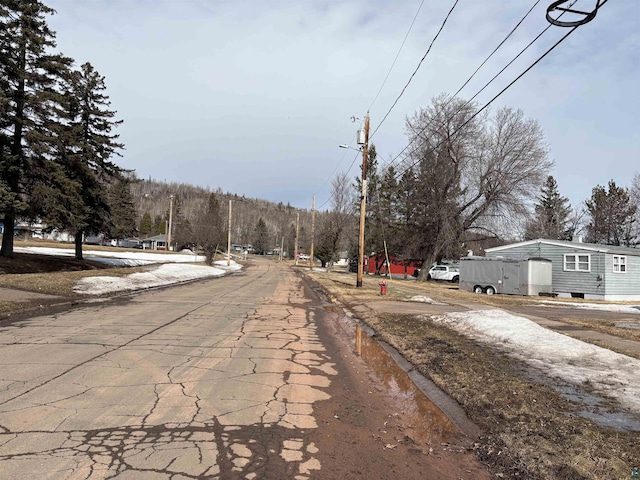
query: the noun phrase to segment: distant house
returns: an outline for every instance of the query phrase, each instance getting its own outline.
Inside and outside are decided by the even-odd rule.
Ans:
[[[606,300],[640,300],[640,249],[587,243],[582,242],[581,236],[577,236],[571,241],[564,241],[544,239],[533,240],[486,249],[486,255],[490,257],[500,256],[513,258],[542,257],[552,261],[552,277],[553,291],[561,297],[567,297]]]
[[[167,234],[160,234],[155,236],[143,239],[142,242],[142,248],[146,250],[167,250]]]

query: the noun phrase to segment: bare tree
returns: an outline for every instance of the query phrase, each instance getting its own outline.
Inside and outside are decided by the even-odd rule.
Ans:
[[[318,234],[318,240],[315,255],[322,263],[323,268],[328,264],[330,269],[332,263],[336,260],[337,254],[343,237],[343,233],[348,224],[353,218],[353,207],[354,203],[353,194],[348,175],[344,172],[339,172],[332,182],[332,194],[331,198],[332,210],[323,215],[322,222]]]
[[[527,215],[527,207],[535,197],[552,164],[547,158],[547,150],[541,128],[535,120],[526,119],[522,111],[502,107],[491,119],[487,114],[477,115],[477,105],[442,95],[432,100],[430,108],[421,110],[407,122],[407,131],[414,145],[404,162],[409,166],[400,182],[409,193],[404,216],[408,252],[415,256],[421,256],[426,266],[446,256],[458,256],[462,251],[466,233],[482,231],[492,232],[506,228],[504,224],[515,217]],[[423,268],[421,273],[423,279],[427,269]]]

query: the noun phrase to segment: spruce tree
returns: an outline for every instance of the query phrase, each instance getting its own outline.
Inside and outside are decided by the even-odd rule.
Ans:
[[[117,141],[119,136],[111,131],[123,121],[114,119],[116,112],[109,110],[110,102],[105,92],[106,88],[104,79],[88,62],[68,75],[65,92],[66,96],[64,115],[66,119],[65,129],[64,154],[60,158],[68,177],[78,184],[78,199],[69,207],[72,214],[70,224],[64,226],[72,229],[75,234],[75,257],[82,260],[82,242],[85,233],[97,233],[108,229],[110,216],[110,208],[108,196],[109,185],[123,178],[124,170],[111,161],[113,155],[119,155],[123,145]]]
[[[154,228],[150,213],[147,211],[145,211],[141,219],[139,227],[140,234],[144,236],[148,236],[152,233]]]
[[[572,235],[569,226],[569,218],[571,213],[571,209],[568,198],[561,196],[559,192],[557,183],[553,176],[549,175],[541,189],[541,193],[538,197],[538,202],[535,206],[535,217],[527,226],[525,237],[528,239],[541,238],[560,240],[570,240]]]
[[[253,247],[256,253],[261,254],[265,254],[268,248],[268,230],[265,222],[261,216],[258,221],[255,227],[253,234]]]
[[[45,16],[55,11],[36,0],[2,0],[0,4],[0,131],[0,177],[2,181],[0,187],[5,193],[0,203],[4,216],[5,233],[0,250],[1,256],[13,256],[13,231],[17,218],[36,214],[32,206],[40,204],[37,197],[31,198],[33,193],[57,203],[59,199],[56,194],[60,189],[42,188],[52,181],[69,184],[60,169],[49,162],[52,138],[50,122],[55,122],[55,108],[59,99],[56,87],[61,77],[72,63],[71,59],[58,54],[49,53],[55,46],[55,35],[46,24]]]
[[[116,239],[120,240],[126,237],[133,236],[136,232],[136,211],[132,195],[131,196],[130,180],[126,178],[117,181],[110,186],[108,195],[109,211],[109,224],[106,232],[111,239]]]
[[[630,200],[629,193],[625,188],[617,186],[614,181],[610,180],[607,189],[599,185],[593,188],[591,198],[585,201],[588,213],[590,217],[587,227],[587,239],[591,242],[617,246],[622,245],[629,246],[633,245],[635,238],[635,232],[634,228],[636,208]]]

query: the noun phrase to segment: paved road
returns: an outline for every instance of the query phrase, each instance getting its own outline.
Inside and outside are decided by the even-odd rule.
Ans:
[[[0,326],[0,478],[145,478],[297,479],[322,478],[423,478],[429,471],[436,478],[461,478],[465,472],[475,472],[467,478],[485,478],[485,472],[470,455],[460,450],[443,448],[435,437],[436,456],[430,458],[403,433],[398,441],[389,440],[394,420],[399,432],[406,428],[374,390],[371,379],[353,377],[355,369],[364,367],[318,330],[323,316],[328,316],[302,280],[286,269],[267,262],[230,277],[149,292]]]
[[[82,478],[92,473],[113,474],[127,471],[181,473],[191,476],[213,475],[242,468],[266,452],[254,451],[246,430],[267,424],[292,430],[316,427],[311,404],[327,397],[318,387],[327,387],[335,371],[315,333],[313,313],[301,308],[309,301],[281,286],[267,268],[255,275],[235,277],[227,281],[153,292],[116,305],[82,308],[51,317],[38,318],[1,330],[0,362],[4,367],[0,397],[0,412],[2,477],[17,478],[27,472],[32,479],[50,476]],[[298,473],[307,474],[318,466],[313,447],[294,435],[279,452],[283,460],[303,460]],[[280,306],[291,302],[291,307],[284,316]],[[255,293],[260,291],[266,300],[261,302]],[[218,465],[217,458],[225,458],[224,464]]]

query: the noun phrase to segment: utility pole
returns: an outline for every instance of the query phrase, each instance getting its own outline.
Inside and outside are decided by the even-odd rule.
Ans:
[[[367,181],[368,147],[369,137],[369,126],[370,122],[369,117],[369,111],[365,117],[364,132],[363,154],[362,165],[362,187],[360,213],[359,238],[359,250],[358,259],[357,280],[356,287],[362,287],[363,282],[364,244],[365,218],[366,209]],[[359,137],[359,144],[360,142],[360,134]]]
[[[171,244],[172,238],[171,240],[172,226],[173,202],[174,196],[174,195],[170,195],[170,200],[169,219],[167,235],[167,250],[168,252],[171,248]]]
[[[298,256],[299,242],[298,244],[299,236],[299,212],[298,210],[296,217],[296,233],[295,240],[294,244],[295,244],[294,248],[295,252],[294,251],[295,264],[297,267],[298,263]]]
[[[311,240],[310,253],[309,266],[311,270],[313,269],[314,255],[314,243],[315,221],[315,196],[313,196],[312,199],[312,212],[311,235]]]
[[[282,262],[284,257],[283,255],[284,241],[284,235],[282,235],[281,240],[280,255],[280,259],[279,257],[280,262]]]
[[[231,260],[231,232],[232,210],[232,201],[230,198],[229,202],[229,206],[228,227],[228,235],[227,256],[227,266],[230,266]]]

